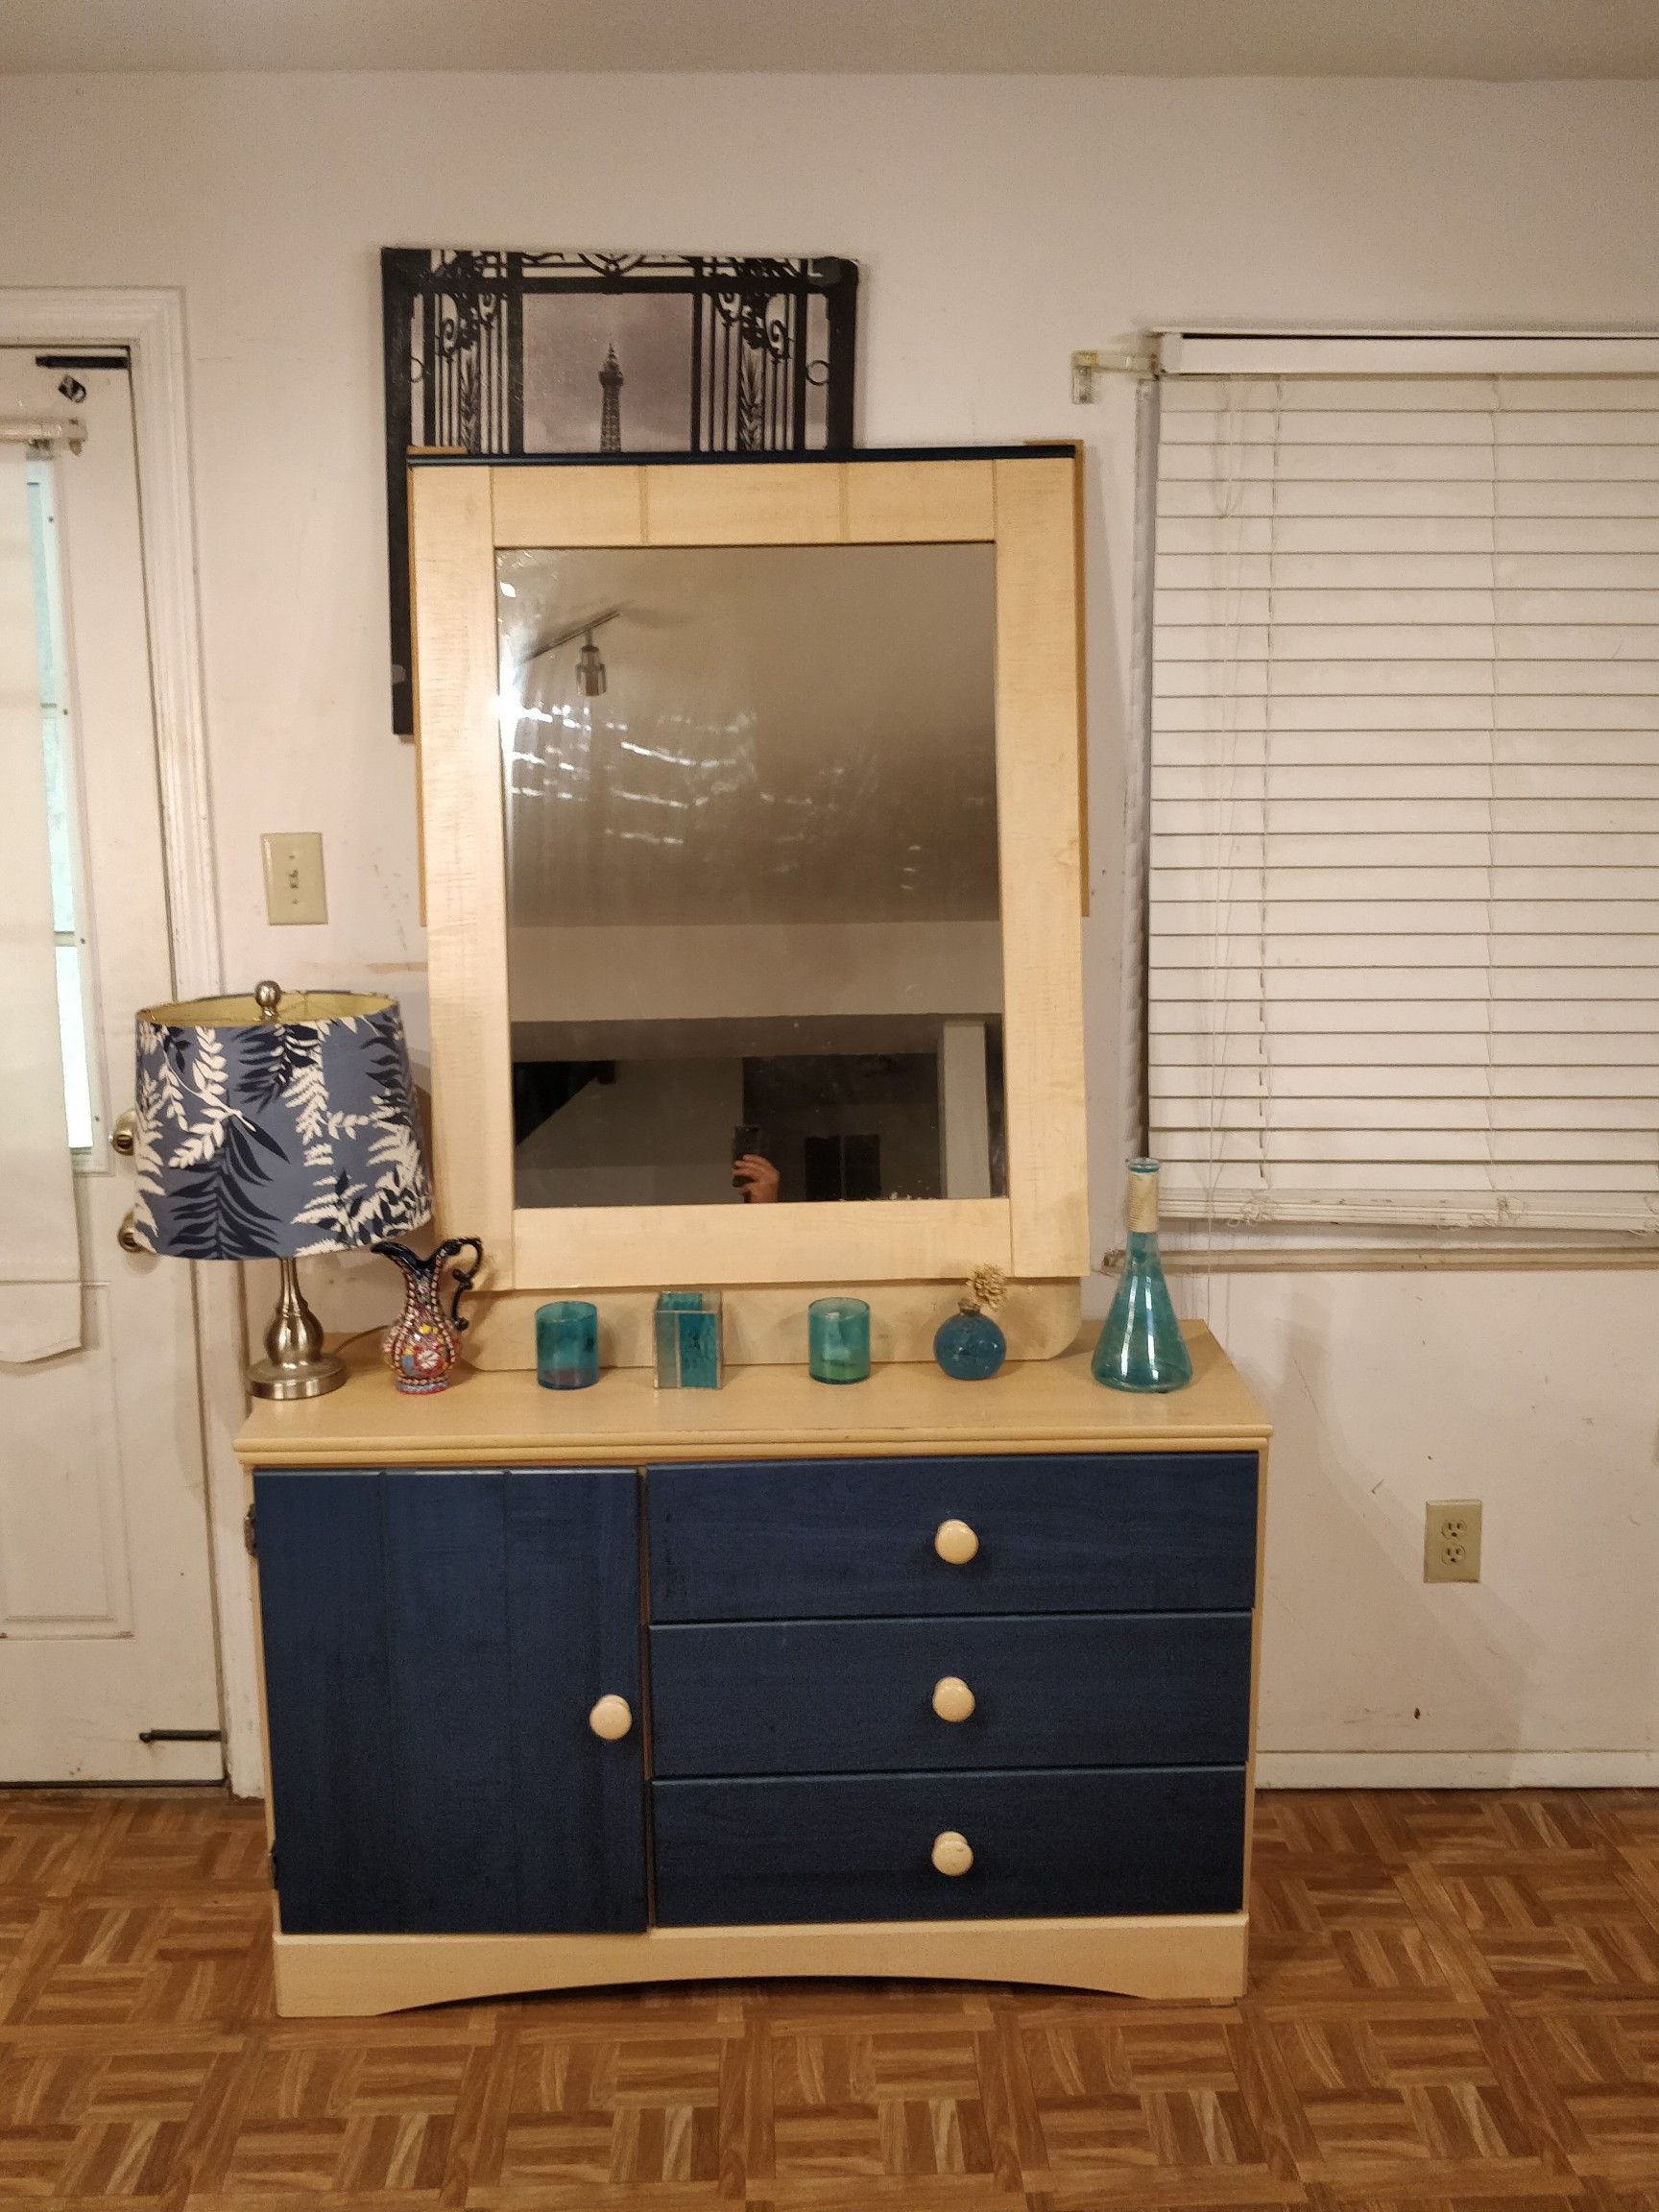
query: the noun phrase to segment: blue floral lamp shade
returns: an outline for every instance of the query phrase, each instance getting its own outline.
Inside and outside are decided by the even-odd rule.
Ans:
[[[301,1297],[293,1262],[301,1256],[371,1244],[417,1227],[433,1210],[399,1011],[390,998],[333,993],[284,994],[268,982],[252,995],[146,1008],[138,1015],[132,1239],[145,1250],[193,1260],[279,1260],[283,1287],[261,1360],[249,1373],[254,1396],[316,1397],[344,1380],[344,1366],[322,1349],[322,1332]]]

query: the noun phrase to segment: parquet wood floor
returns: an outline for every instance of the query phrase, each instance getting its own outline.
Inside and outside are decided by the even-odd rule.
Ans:
[[[1256,1855],[1254,1985],[1236,2008],[1163,2007],[1070,1994],[948,1984],[733,1984],[469,2005],[367,2022],[279,2022],[272,2013],[261,1814],[213,1794],[0,1792],[0,2204],[222,2212],[485,2206],[504,2212],[747,2206],[749,2212],[1120,2212],[1305,2205],[1318,2212],[1659,2212],[1659,1792],[1280,1794],[1262,1798]]]

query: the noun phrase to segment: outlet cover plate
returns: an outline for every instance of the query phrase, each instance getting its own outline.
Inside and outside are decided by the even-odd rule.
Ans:
[[[1478,1500],[1429,1501],[1426,1506],[1424,1570],[1425,1582],[1479,1582],[1480,1578],[1481,1528],[1481,1502]]]

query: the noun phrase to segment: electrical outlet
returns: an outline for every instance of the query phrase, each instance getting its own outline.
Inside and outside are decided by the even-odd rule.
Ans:
[[[1477,1582],[1480,1579],[1481,1503],[1479,1499],[1429,1502],[1426,1508],[1424,1576],[1426,1582]]]
[[[265,833],[262,843],[268,920],[274,926],[322,924],[327,919],[322,834],[317,832]]]

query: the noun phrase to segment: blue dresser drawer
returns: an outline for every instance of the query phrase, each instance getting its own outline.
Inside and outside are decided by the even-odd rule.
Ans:
[[[650,1643],[654,1772],[659,1778],[987,1768],[1243,1764],[1248,1746],[1252,1616],[1239,1614],[1121,1614],[685,1624],[653,1627]],[[933,1711],[934,1687],[947,1676],[966,1683],[975,1702],[967,1719],[948,1721]]]
[[[724,1925],[1236,1911],[1241,1908],[1245,1793],[1243,1769],[1237,1767],[1003,1772],[659,1782],[653,1786],[657,1918],[660,1925]],[[970,1870],[952,1877],[935,1869],[935,1840],[950,1831],[966,1839],[974,1857]]]
[[[676,1464],[646,1471],[651,1618],[659,1623],[1001,1613],[1246,1611],[1254,1604],[1258,1462],[1254,1455],[1168,1453]],[[947,1520],[967,1523],[978,1547],[966,1564],[949,1564],[935,1550],[935,1533]]]

